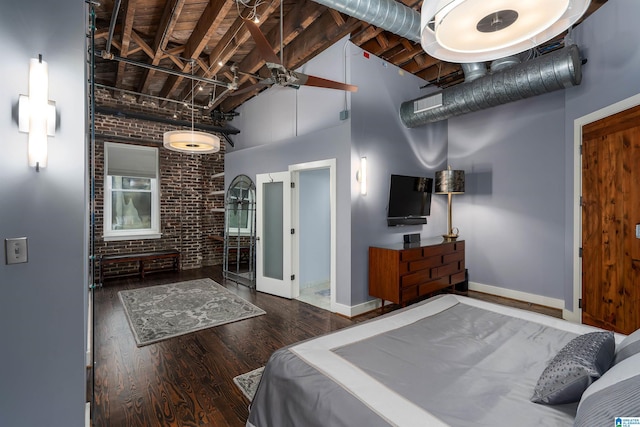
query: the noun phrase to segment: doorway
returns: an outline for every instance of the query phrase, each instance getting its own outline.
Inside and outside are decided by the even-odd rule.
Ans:
[[[327,310],[336,312],[336,159],[329,159],[288,166],[288,171],[257,175],[257,219],[256,280],[257,290],[289,298],[295,298]],[[276,205],[282,206],[280,217],[285,218],[290,217],[290,226],[278,224],[278,234],[283,240],[278,242],[278,254],[282,253],[282,265],[287,274],[266,274],[265,258],[260,255],[269,245],[262,217],[269,212],[266,208],[269,204],[264,202],[265,192],[268,186],[278,185],[288,189],[290,179],[290,197],[278,197]]]
[[[574,193],[576,199],[574,213],[574,313],[573,320],[623,333],[629,333],[640,327],[640,316],[635,308],[640,300],[640,241],[637,237],[636,224],[640,223],[640,198],[635,187],[640,177],[640,105],[640,94],[576,120],[574,127],[576,138]],[[582,248],[582,258],[580,254],[578,248]],[[582,157],[579,151],[582,145]]]
[[[297,176],[298,198],[298,227],[296,231],[298,235],[298,254],[299,294],[297,299],[307,303],[327,310],[331,310],[330,262],[331,250],[330,182],[329,168],[305,170],[299,171]]]

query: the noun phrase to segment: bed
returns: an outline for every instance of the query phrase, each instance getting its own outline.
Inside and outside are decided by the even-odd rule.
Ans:
[[[615,416],[640,416],[640,333],[628,337],[538,314],[455,295],[442,295],[369,321],[276,351],[267,364],[250,408],[247,427],[324,426],[493,426],[508,425],[531,426],[571,426],[580,418],[585,426],[601,419],[614,426],[610,411],[618,411]],[[620,408],[610,401],[604,410],[600,397],[612,395],[612,386],[623,396],[634,395]],[[585,350],[594,354],[587,370],[575,371],[575,361],[583,362]],[[557,379],[567,367],[567,356],[573,377],[566,386],[566,378]],[[622,346],[626,348],[625,360],[615,360]],[[533,394],[538,395],[538,404],[531,401]],[[586,395],[592,396],[588,403],[584,402]],[[600,341],[594,345],[593,337]]]

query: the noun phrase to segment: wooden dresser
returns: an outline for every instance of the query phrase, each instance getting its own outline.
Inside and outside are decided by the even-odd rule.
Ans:
[[[375,247],[369,247],[369,294],[374,297],[381,298],[384,306],[384,301],[388,301],[405,306],[408,302],[448,287],[452,287],[465,280],[465,246],[464,241],[456,241],[446,242],[440,237],[423,240],[419,243],[390,245]]]

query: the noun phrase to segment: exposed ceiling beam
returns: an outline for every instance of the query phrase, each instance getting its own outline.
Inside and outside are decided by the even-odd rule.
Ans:
[[[235,3],[233,0],[210,0],[201,16],[184,48],[184,56],[190,59],[195,59],[201,54],[213,33],[228,13]],[[165,97],[169,97],[179,86],[184,78],[175,76],[169,76],[160,92],[160,96]],[[188,62],[182,66],[182,72],[187,72],[191,71],[191,63]]]
[[[300,36],[295,38],[285,49],[284,60],[285,67],[289,69],[295,69],[299,67],[321,52],[323,47],[329,44],[333,44],[356,29],[360,23],[357,19],[349,17],[343,26],[336,27],[333,16],[329,13],[325,12],[308,27]],[[222,111],[231,111],[251,97],[255,95],[255,91],[233,97],[227,97],[221,104]]]
[[[150,55],[152,59],[151,64],[158,66],[163,57],[165,49],[169,39],[168,35],[172,33],[186,0],[169,0],[166,4],[152,46],[153,55]],[[143,93],[147,93],[152,80],[155,74],[156,70],[145,69],[138,88],[138,92]]]
[[[250,39],[250,34],[245,25],[243,17],[238,17],[234,22],[218,44],[210,54],[209,57],[210,68],[207,73],[209,76],[217,74],[222,67],[220,63],[225,64],[233,55],[237,51],[237,47],[243,45],[246,41]],[[280,0],[272,0],[259,5],[256,11],[261,21],[258,26],[267,21],[267,18],[277,9],[280,4]]]
[[[129,48],[134,19],[137,0],[122,0],[123,15],[121,33],[121,39],[120,56],[126,58],[129,54]],[[124,77],[124,73],[126,65],[124,62],[119,62],[116,74],[116,87],[122,87],[122,82]]]
[[[283,43],[285,47],[297,37],[314,21],[327,9],[313,1],[302,1],[296,3],[296,5],[285,17],[283,27]],[[263,66],[265,62],[260,54],[259,49],[254,48],[244,59],[238,66],[239,70],[249,74],[242,75],[238,81],[239,86],[251,79],[250,75],[255,73]],[[280,52],[280,28],[276,27],[269,32],[266,36],[267,41],[275,48],[274,53]]]

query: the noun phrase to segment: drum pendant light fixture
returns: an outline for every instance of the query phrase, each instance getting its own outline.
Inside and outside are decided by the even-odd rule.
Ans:
[[[191,83],[191,130],[181,130],[165,132],[163,136],[163,146],[168,149],[174,151],[196,154],[205,154],[218,152],[220,149],[220,138],[215,135],[194,130],[194,81],[192,78]],[[195,61],[192,61],[191,68],[192,76],[194,72]]]
[[[450,62],[464,63],[490,61],[523,52],[549,40],[571,27],[587,10],[590,0],[436,0],[424,0],[421,12],[421,43],[425,51],[433,57]]]

